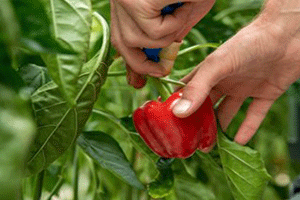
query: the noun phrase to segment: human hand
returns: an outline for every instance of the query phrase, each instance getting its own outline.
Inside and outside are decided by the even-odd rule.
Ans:
[[[252,97],[253,100],[248,109],[245,119],[241,125],[235,137],[235,141],[242,145],[246,144],[254,135],[275,100],[285,92],[293,82],[295,82],[300,76],[300,38],[299,29],[299,25],[292,26],[281,18],[272,16],[272,20],[267,20],[266,15],[264,14],[239,32],[210,55],[201,63],[188,75],[181,80],[187,84],[184,88],[182,99],[174,106],[173,111],[176,116],[181,117],[186,117],[193,113],[202,103],[208,94],[215,104],[220,98],[226,95],[224,99],[218,107],[218,116],[222,129],[226,130],[229,124],[247,97]]]
[[[215,0],[183,0],[183,6],[177,8],[173,14],[162,16],[161,11],[164,7],[178,2],[178,0],[169,0],[165,1],[157,0],[110,0],[111,8],[111,35],[112,43],[124,58],[127,66],[127,79],[129,84],[137,88],[143,87],[146,81],[144,75],[149,74],[150,76],[159,77],[169,74],[173,65],[167,64],[160,62],[156,63],[148,60],[141,48],[162,48],[167,47],[174,42],[180,42],[183,38],[190,30],[211,8]]]

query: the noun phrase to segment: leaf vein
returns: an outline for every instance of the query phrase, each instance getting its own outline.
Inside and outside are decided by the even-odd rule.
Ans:
[[[224,148],[225,147],[220,147],[220,149],[221,149],[229,154],[236,159],[236,160],[241,162],[250,168],[254,170],[259,173],[259,171],[244,160],[238,157],[231,152]]]
[[[71,3],[67,0],[64,0],[65,3],[69,5],[69,7],[71,7],[81,19],[88,28],[89,26],[89,24],[84,17],[79,11],[78,13],[78,9]]]
[[[37,152],[34,155],[28,162],[29,165],[36,157],[44,148],[50,139],[53,135],[64,120],[71,110],[72,109],[68,109],[68,110],[59,122],[56,127],[50,134],[45,141],[43,145],[41,145]]]
[[[47,109],[52,108],[56,106],[60,106],[60,105],[68,103],[65,101],[61,101],[63,102],[57,102],[59,103],[52,104],[48,106],[43,107],[39,109],[35,109],[35,112],[37,112]]]
[[[227,177],[231,180],[229,180],[237,190],[242,196],[244,199],[248,199],[247,198],[241,190],[236,184],[233,180],[228,174]]]
[[[252,184],[254,183],[249,182],[246,178],[242,176],[237,172],[231,168],[230,168],[226,166],[223,167],[235,174],[240,178],[244,180],[244,181],[250,185],[255,188],[256,187]]]

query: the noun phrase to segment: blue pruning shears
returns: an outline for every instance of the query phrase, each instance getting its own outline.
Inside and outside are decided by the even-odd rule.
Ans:
[[[163,48],[143,48],[143,51],[146,55],[148,59],[154,62],[159,62],[160,58],[159,59],[159,54],[162,49]],[[183,3],[181,2],[177,2],[179,3],[172,4],[165,7],[161,10],[161,15],[163,15],[163,16],[168,14],[172,14],[175,10],[183,5]]]

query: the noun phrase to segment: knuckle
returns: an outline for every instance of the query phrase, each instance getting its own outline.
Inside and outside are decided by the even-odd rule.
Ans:
[[[235,55],[235,53],[226,49],[219,49],[205,59],[205,62],[212,66],[219,66],[219,72],[222,74],[233,74],[238,68],[240,64],[239,58]]]
[[[197,94],[199,92],[200,88],[200,84],[198,82],[194,81],[190,81],[184,88],[184,90],[185,94],[190,95],[188,96],[195,94]]]
[[[196,102],[199,100],[198,98],[202,97],[206,96],[205,97],[209,96],[210,91],[210,87],[211,88],[209,84],[203,84],[203,83],[199,81],[191,80],[184,88],[184,96],[189,98],[190,99],[194,99],[192,100]]]

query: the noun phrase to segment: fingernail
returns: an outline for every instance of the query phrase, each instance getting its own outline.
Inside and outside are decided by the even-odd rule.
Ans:
[[[182,114],[186,112],[191,106],[192,102],[191,104],[191,101],[185,99],[181,99],[181,101],[180,99],[176,105],[175,105],[173,109],[173,113],[176,115],[177,114]]]

